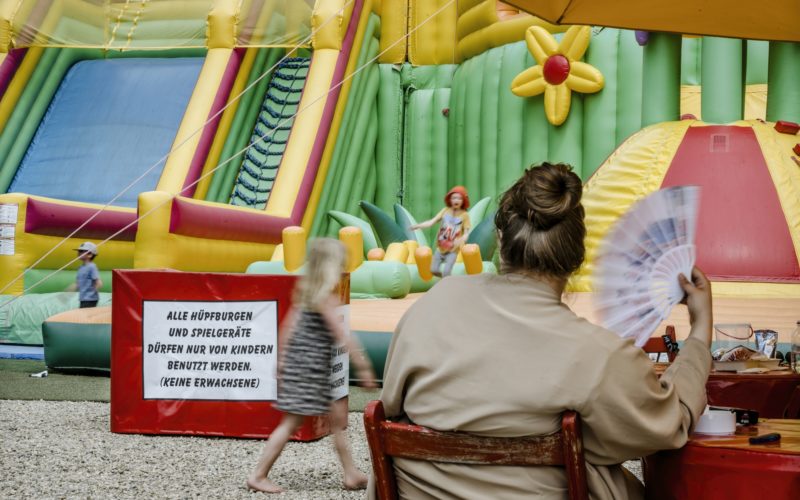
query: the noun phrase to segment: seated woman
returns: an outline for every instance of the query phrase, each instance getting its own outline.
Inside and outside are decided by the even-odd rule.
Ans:
[[[631,342],[577,316],[560,300],[568,277],[579,268],[584,258],[585,231],[581,181],[567,165],[546,163],[529,169],[501,198],[496,218],[502,263],[500,275],[455,276],[436,285],[411,307],[398,325],[386,361],[382,398],[387,416],[436,429],[506,437],[547,434],[559,431],[561,413],[569,408],[581,413],[589,489],[593,500],[643,498],[643,485],[619,464],[659,450],[682,447],[706,403],[705,384],[711,366],[710,347],[712,319],[710,283],[698,269],[693,270],[692,283],[681,277],[691,320],[691,332],[674,364],[658,380],[648,356]],[[396,459],[395,464],[401,498],[566,498],[565,471],[555,467],[468,466]]]

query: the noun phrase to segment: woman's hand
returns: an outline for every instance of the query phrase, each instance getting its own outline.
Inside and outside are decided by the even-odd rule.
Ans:
[[[692,327],[690,336],[702,341],[710,345],[713,318],[712,303],[711,285],[707,277],[695,266],[692,271],[692,279],[691,283],[684,275],[679,275],[679,282],[686,295],[683,302],[685,302],[688,308],[691,326]]]

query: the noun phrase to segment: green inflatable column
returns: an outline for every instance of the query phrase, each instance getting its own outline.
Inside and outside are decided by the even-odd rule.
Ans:
[[[642,127],[661,122],[678,120],[680,116],[680,81],[681,59],[681,35],[668,33],[651,33],[648,44],[644,47],[643,78],[642,105]]]
[[[702,44],[702,69],[701,112],[703,121],[709,123],[728,123],[743,119],[744,95],[743,41],[739,39],[708,37],[704,37]]]
[[[770,42],[769,57],[767,110],[766,117],[768,121],[776,121],[780,120],[796,122],[800,122],[800,43],[784,42]]]

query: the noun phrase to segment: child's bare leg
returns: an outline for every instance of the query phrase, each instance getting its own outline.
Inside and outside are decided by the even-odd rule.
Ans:
[[[252,489],[268,493],[278,493],[283,491],[280,487],[268,479],[267,477],[272,467],[288,441],[295,431],[303,422],[304,417],[302,415],[290,414],[286,413],[283,417],[280,423],[270,436],[263,450],[255,469],[248,478],[246,482],[247,486]]]
[[[348,409],[347,401],[343,399],[332,403],[331,412],[331,422],[333,433],[333,437],[335,448],[343,468],[344,476],[344,480],[343,484],[345,489],[362,489],[366,488],[368,479],[366,475],[358,469],[355,465],[347,443],[346,432]]]

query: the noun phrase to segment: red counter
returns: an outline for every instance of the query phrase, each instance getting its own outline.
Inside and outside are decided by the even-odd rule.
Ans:
[[[721,499],[725,500],[750,498],[763,499],[792,499],[800,497],[800,420],[776,420],[765,420],[756,426],[740,428],[736,436],[720,437],[693,435],[687,445],[679,450],[659,452],[644,459],[644,472],[647,498],[651,500],[696,499],[710,500]],[[750,445],[748,441],[749,436],[768,434],[774,432],[781,433],[780,443],[768,445]]]
[[[711,372],[706,385],[708,401],[709,405],[745,408],[758,411],[761,418],[800,418],[800,374],[793,374],[788,371],[775,371],[761,374],[742,374],[731,372]],[[658,362],[654,367],[656,373],[660,375],[670,365]]]
[[[800,374],[792,374],[786,370],[761,374],[743,374],[720,372],[712,372],[706,385],[707,389],[708,403],[717,406],[729,406],[755,410],[759,412],[761,418],[800,418]]]

